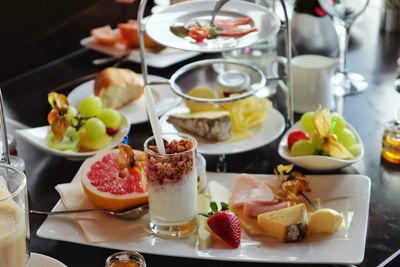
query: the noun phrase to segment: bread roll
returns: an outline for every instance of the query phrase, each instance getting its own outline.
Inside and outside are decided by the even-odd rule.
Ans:
[[[143,95],[144,91],[144,84],[142,78],[130,69],[116,68],[109,67],[97,74],[95,81],[94,88],[94,94],[101,98],[104,107],[112,108],[117,109],[132,102],[136,100]]]

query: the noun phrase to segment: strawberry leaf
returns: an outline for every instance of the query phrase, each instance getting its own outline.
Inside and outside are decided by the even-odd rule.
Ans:
[[[221,210],[223,210],[221,211],[228,210],[228,204],[224,202],[221,202]]]
[[[217,212],[218,211],[218,207],[216,202],[214,201],[213,200],[210,204],[210,209],[211,207],[212,212]]]

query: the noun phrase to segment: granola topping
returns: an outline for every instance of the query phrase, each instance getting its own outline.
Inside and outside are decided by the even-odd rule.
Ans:
[[[192,141],[187,139],[175,140],[168,142],[164,140],[164,144],[166,152],[166,155],[160,155],[157,146],[149,146],[148,149],[155,153],[146,153],[147,160],[146,163],[146,174],[149,183],[153,183],[162,185],[175,184],[185,180],[188,175],[192,172],[193,168],[193,150],[192,152],[193,145]]]

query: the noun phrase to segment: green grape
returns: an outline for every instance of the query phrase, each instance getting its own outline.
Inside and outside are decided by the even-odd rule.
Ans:
[[[358,143],[356,137],[352,131],[347,128],[344,128],[342,131],[337,134],[337,136],[340,142],[347,148],[348,148],[354,144]]]
[[[109,108],[105,108],[101,110],[97,115],[98,118],[103,121],[103,122],[107,128],[118,128],[120,124],[121,120],[121,116],[119,112],[117,110]]]
[[[311,134],[314,132],[314,128],[313,123],[314,112],[307,112],[303,114],[301,118],[301,124],[305,131]]]
[[[321,139],[315,134],[313,134],[311,138],[311,141],[314,146],[316,150],[322,150],[323,148],[323,143]]]
[[[105,134],[106,136],[106,128],[104,124],[100,119],[96,118],[90,118],[85,122],[83,126],[89,139],[95,140],[98,139],[102,138]]]
[[[76,108],[72,106],[69,106],[68,113],[67,111],[66,117],[70,122],[72,126],[77,126],[78,122],[77,116],[78,114],[78,112]]]
[[[354,144],[347,148],[347,149],[354,157],[358,156],[361,152],[361,145],[359,144]]]
[[[79,103],[78,110],[82,117],[86,118],[95,116],[101,109],[102,105],[101,100],[99,97],[95,96],[91,96],[84,99]]]
[[[315,151],[315,149],[313,145],[310,141],[304,140],[300,140],[293,144],[293,145],[290,152],[291,156],[295,157],[298,156],[313,155]]]
[[[334,133],[339,134],[346,126],[346,122],[342,115],[341,115],[338,113],[332,113],[332,121],[336,120],[335,121],[335,127],[333,131]]]

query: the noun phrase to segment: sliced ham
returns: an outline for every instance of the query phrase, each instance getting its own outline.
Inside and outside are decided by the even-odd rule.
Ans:
[[[248,217],[257,217],[259,214],[271,211],[289,207],[291,205],[290,201],[279,202],[274,204],[268,203],[256,202],[250,201],[246,201],[243,206],[243,214]]]
[[[220,36],[235,37],[241,37],[248,34],[249,33],[257,31],[258,30],[254,27],[253,27],[249,29],[244,29],[236,27],[234,28],[229,28],[221,29],[219,32]]]
[[[257,28],[251,26],[252,19],[249,17],[241,17],[231,20],[216,20],[215,23],[216,27],[219,29],[219,33],[221,36],[236,37],[241,37],[251,32],[257,31]],[[247,25],[247,27],[245,26],[243,25]]]
[[[237,177],[232,190],[232,194],[229,201],[229,205],[231,209],[235,209],[243,206],[245,202],[250,201],[256,202],[271,203],[275,203],[274,194],[271,188],[267,183],[247,174],[241,174],[237,176]]]

